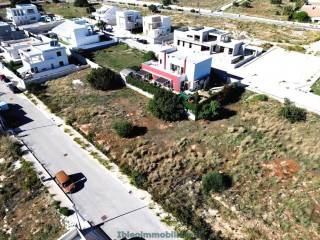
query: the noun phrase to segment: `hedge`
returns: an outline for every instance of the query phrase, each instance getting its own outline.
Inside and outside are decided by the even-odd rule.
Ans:
[[[127,83],[128,83],[141,89],[142,90],[154,95],[155,94],[159,91],[162,90],[161,88],[155,85],[142,80],[137,79],[137,78],[132,76],[128,76],[126,79]]]

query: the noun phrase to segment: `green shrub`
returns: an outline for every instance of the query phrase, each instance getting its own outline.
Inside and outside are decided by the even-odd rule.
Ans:
[[[2,157],[9,158],[17,159],[22,155],[21,148],[21,144],[17,141],[10,137],[6,136],[0,136],[0,153]]]
[[[29,92],[37,95],[38,94],[42,93],[44,89],[45,90],[46,89],[45,86],[39,83],[33,82],[28,83],[26,84],[26,88]]]
[[[123,84],[122,80],[118,77],[116,73],[109,69],[102,67],[104,68],[99,68],[91,70],[91,71],[87,76],[87,78],[86,78],[88,82],[93,88],[106,91],[107,90],[111,90],[119,88],[123,86]]]
[[[151,5],[150,4],[148,8],[149,10],[149,11],[153,12],[153,13],[158,11],[158,9],[156,5],[152,4]]]
[[[75,0],[74,2],[74,6],[79,7],[89,7],[90,6],[87,0]]]
[[[210,102],[202,105],[199,110],[198,113],[198,119],[201,119],[212,120],[217,116],[219,115],[220,105],[220,104],[218,101],[214,100]]]
[[[120,137],[127,138],[132,136],[133,134],[134,127],[132,123],[128,121],[124,120],[120,120],[115,122],[114,122],[112,127]]]
[[[307,12],[302,11],[298,11],[298,12],[293,13],[292,18],[292,20],[300,22],[310,22],[311,19]]]
[[[148,108],[151,113],[156,117],[163,120],[172,122],[173,121],[178,121],[184,119],[185,119],[186,115],[181,97],[171,92],[161,89],[154,94],[154,98],[149,101]]]
[[[279,115],[285,118],[291,123],[299,122],[302,121],[306,121],[307,113],[305,110],[297,107],[291,102],[287,99],[285,99],[285,101],[284,105],[279,112]]]
[[[257,94],[255,95],[254,95],[248,98],[248,100],[253,102],[258,101],[268,101],[268,99],[269,99],[267,95],[261,94]]]
[[[53,205],[55,209],[60,209],[60,207],[61,201],[59,201],[55,200],[54,202],[53,200]]]
[[[270,3],[273,4],[282,4],[282,0],[270,0]]]
[[[202,177],[202,188],[205,195],[207,195],[211,193],[212,192],[221,192],[230,187],[231,187],[231,179],[229,176],[222,174],[218,172],[210,172]]]
[[[62,207],[59,209],[59,213],[63,215],[64,216],[68,216],[72,215],[72,211],[68,208],[66,207]]]
[[[137,77],[132,76],[128,76],[126,79],[127,83],[128,83],[141,89],[142,90],[154,95],[156,92],[161,91],[161,88],[155,85],[150,83],[136,78]]]
[[[153,51],[149,51],[147,52],[143,55],[143,59],[145,62],[148,61],[153,60],[157,60],[157,58],[154,52]]]
[[[162,4],[165,6],[170,5],[171,4],[171,0],[162,0]]]

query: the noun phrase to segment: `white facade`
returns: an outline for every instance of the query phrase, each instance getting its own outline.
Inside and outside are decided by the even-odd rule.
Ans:
[[[148,38],[155,39],[167,36],[171,33],[171,17],[158,15],[151,15],[153,16],[149,16],[143,17],[143,31],[144,35]]]
[[[37,8],[34,4],[19,4],[14,8],[8,8],[6,9],[7,15],[7,19],[12,21],[14,25],[24,25],[34,23],[39,21],[41,16]]]
[[[232,40],[230,34],[213,28],[207,27],[202,28],[186,28],[178,29],[174,31],[174,44],[178,49],[191,51],[196,52],[201,52],[209,54],[225,52],[225,53],[230,55],[235,56],[241,53],[241,46],[243,45],[243,41]]]
[[[72,46],[70,47],[80,48],[83,46],[100,42],[100,37],[102,34],[95,31],[93,25],[88,23],[86,20],[82,19],[74,19],[72,20],[67,20],[63,23],[54,28],[53,28],[51,32],[55,33],[61,41],[66,44]]]
[[[41,43],[41,41],[35,38],[23,38],[25,39],[16,40],[2,41],[0,47],[3,52],[2,54],[7,62],[12,61],[20,61],[21,59],[19,50],[27,47],[37,43]]]
[[[188,54],[175,48],[171,48],[160,52],[158,61],[150,61],[142,64],[142,70],[150,73],[153,75],[153,79],[157,82],[157,79],[167,79],[168,81],[166,84],[167,87],[172,88],[176,92],[180,92],[186,90],[194,91],[202,88],[206,79],[210,76],[212,60],[210,56],[199,54]]]
[[[117,11],[116,14],[116,19],[117,27],[124,30],[131,30],[142,27],[142,19],[141,15],[139,11],[131,10],[127,10],[123,11]]]
[[[23,76],[31,75],[37,73],[46,71],[58,68],[63,67],[69,64],[68,59],[66,52],[66,48],[60,46],[56,40],[52,40],[49,42],[35,44],[19,50],[23,65],[24,66],[17,71]]]
[[[97,11],[92,13],[92,14],[95,18],[95,20],[100,21],[102,21],[108,24],[109,25],[116,25],[116,17],[117,7],[107,5],[103,5],[101,8],[96,10]]]

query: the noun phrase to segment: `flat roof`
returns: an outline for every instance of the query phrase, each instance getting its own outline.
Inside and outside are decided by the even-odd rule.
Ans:
[[[181,59],[185,58],[189,60],[188,61],[195,63],[197,63],[205,61],[212,58],[212,56],[208,55],[201,54],[195,53],[189,53],[179,50],[166,54],[171,57],[175,57]]]

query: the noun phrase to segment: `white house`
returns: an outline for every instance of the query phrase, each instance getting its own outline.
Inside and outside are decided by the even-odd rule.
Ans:
[[[5,41],[1,41],[0,49],[4,52],[1,55],[4,57],[7,62],[12,61],[20,61],[21,59],[19,50],[27,47],[32,45],[36,43],[41,43],[41,41],[35,38],[23,38],[25,39],[13,40]]]
[[[41,16],[37,8],[34,4],[17,4],[15,8],[8,8],[6,9],[7,15],[7,19],[12,21],[14,25],[24,25],[34,23],[39,21]]]
[[[95,31],[93,25],[88,23],[86,20],[82,19],[74,19],[70,20],[67,20],[63,23],[54,28],[53,28],[51,32],[56,33],[60,41],[67,45],[70,45],[71,47],[78,48],[84,47],[84,46],[100,42],[100,36],[104,34]]]
[[[92,14],[95,18],[95,20],[99,21],[103,21],[109,25],[116,25],[116,13],[118,9],[115,6],[103,5],[101,8],[96,10],[97,11],[92,13]]]
[[[212,58],[208,55],[187,53],[180,51],[175,48],[164,50],[159,53],[158,61],[150,61],[146,62],[141,65],[141,69],[144,74],[146,72],[152,75],[152,80],[155,84],[163,86],[171,89],[176,92],[180,92],[186,90],[192,91],[203,88],[205,81],[209,78],[211,71]]]
[[[69,65],[68,58],[66,52],[66,48],[59,45],[57,40],[52,40],[48,42],[37,43],[19,50],[23,66],[23,67],[17,70],[23,77],[46,71],[63,67]]]
[[[235,68],[251,60],[256,57],[262,53],[263,49],[259,47],[249,45],[242,41],[232,39],[230,34],[227,32],[219,30],[209,27],[200,27],[196,28],[181,28],[174,31],[174,45],[179,50],[192,53],[199,53],[208,55],[212,56],[214,64],[213,68],[217,68],[221,70],[227,70],[230,68]]]
[[[141,15],[139,11],[131,10],[125,10],[123,11],[117,11],[116,14],[116,19],[117,27],[123,30],[127,30],[130,31],[134,29],[141,28],[142,26],[142,19]]]
[[[159,15],[151,15],[153,16],[149,16],[143,17],[143,32],[146,37],[150,40],[154,42],[158,40],[167,40],[169,35],[171,35],[171,17]]]

